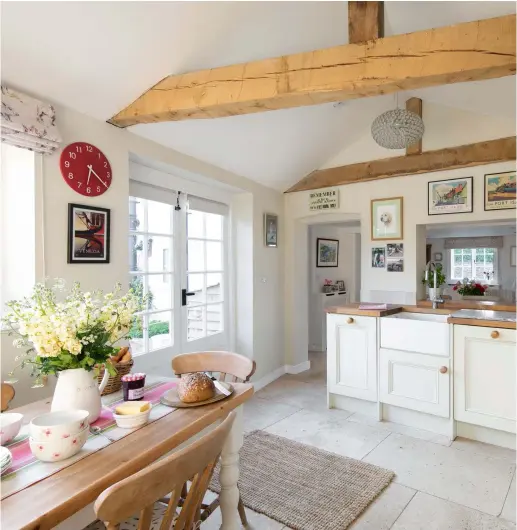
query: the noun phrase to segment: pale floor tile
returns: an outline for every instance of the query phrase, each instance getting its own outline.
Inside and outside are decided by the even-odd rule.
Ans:
[[[467,452],[419,440],[403,435],[393,433],[369,454],[364,460],[371,463],[393,470],[396,474],[395,481],[415,489],[494,515],[500,515],[513,475],[515,466],[506,460],[487,457],[480,455],[474,456]]]
[[[456,449],[470,452],[471,453],[498,458],[502,458],[514,463],[516,462],[516,451],[511,449],[506,448],[480,442],[464,438],[458,437],[453,442],[451,446]]]
[[[451,445],[450,439],[445,436],[421,429],[406,426],[399,424],[386,421],[379,421],[369,416],[359,413],[355,413],[349,417],[349,421],[361,423],[371,426],[378,429],[384,429],[393,432],[413,437],[419,439],[445,446]]]
[[[329,410],[316,412],[304,409],[273,425],[264,431],[281,436],[331,452],[352,458],[361,459],[371,451],[383,440],[391,434],[387,431],[377,430],[371,427],[357,423],[348,422],[347,418],[351,413],[339,410]]]
[[[285,375],[256,393],[256,397],[282,403],[299,408],[315,410],[327,410],[327,395],[325,386],[290,380]]]
[[[417,491],[410,488],[392,482],[384,491],[361,515],[347,530],[389,530],[413,497]]]
[[[264,429],[300,410],[300,407],[294,407],[285,404],[258,398],[255,396],[244,404],[244,431],[247,432],[258,429]]]
[[[393,526],[391,530],[512,530],[516,528],[514,524],[480,512],[424,493],[418,492]]]
[[[516,488],[516,476],[514,475],[504,506],[500,516],[502,518],[516,523],[516,496],[517,495]]]
[[[295,375],[287,374],[285,377],[290,380],[305,382],[321,385],[326,385],[327,357],[325,352],[309,352],[308,357],[311,364],[310,369]]]

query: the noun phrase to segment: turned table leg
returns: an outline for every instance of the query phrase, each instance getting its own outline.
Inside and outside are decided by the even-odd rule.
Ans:
[[[220,499],[220,504],[222,520],[221,530],[238,530],[241,528],[238,510],[239,491],[237,485],[239,477],[239,451],[243,444],[242,409],[241,405],[235,410],[236,416],[234,423],[222,450],[221,457],[221,464],[219,480],[221,486]]]

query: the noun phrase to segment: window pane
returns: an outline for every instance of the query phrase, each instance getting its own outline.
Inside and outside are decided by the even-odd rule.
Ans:
[[[221,332],[223,331],[223,304],[212,304],[206,306],[207,316],[207,334],[209,335]]]
[[[463,269],[460,267],[456,267],[455,266],[454,271],[453,279],[462,279],[463,277]]]
[[[134,197],[129,197],[129,227],[130,231],[144,231],[144,209],[145,201],[146,200]]]
[[[218,242],[206,242],[207,262],[207,270],[222,270],[222,244]]]
[[[135,319],[129,333],[129,341],[132,354],[134,355],[145,352],[144,329],[144,318],[141,314],[135,318]]]
[[[144,237],[140,235],[129,235],[129,249],[130,271],[144,271],[144,255],[143,251],[144,247]]]
[[[172,234],[172,206],[168,204],[147,200],[148,214],[148,227],[147,231],[153,233],[157,233]]]
[[[188,272],[196,272],[205,270],[204,267],[204,242],[196,240],[188,240]]]
[[[187,297],[187,305],[195,305],[205,302],[204,281],[204,274],[189,274],[187,278],[187,288],[188,292],[196,294]]]
[[[201,338],[206,336],[205,323],[204,324],[205,316],[205,306],[200,306],[196,307],[187,309],[187,340],[189,341]]]
[[[207,303],[214,302],[219,302],[223,300],[222,283],[222,274],[212,273],[207,275],[206,286],[207,294]]]
[[[171,311],[149,315],[149,324],[148,328],[149,340],[149,350],[155,350],[167,347],[173,345],[172,334],[172,324],[173,320]]]
[[[222,225],[223,216],[215,214],[206,214],[206,237],[209,239],[213,239],[222,240],[222,231],[223,223]]]
[[[189,210],[187,217],[187,237],[192,238],[204,238],[204,214],[205,213],[193,210]]]
[[[148,272],[171,272],[171,262],[167,263],[164,263],[164,255],[168,256],[172,254],[172,238],[164,236],[148,236],[148,252],[147,250],[148,257]]]
[[[166,275],[147,275],[148,282],[149,302],[148,306],[150,310],[161,310],[173,308],[172,291],[173,281],[171,273]],[[166,281],[163,281],[165,277]]]

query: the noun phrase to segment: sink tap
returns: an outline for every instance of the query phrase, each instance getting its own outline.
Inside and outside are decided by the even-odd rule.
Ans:
[[[431,297],[432,305],[433,309],[437,309],[439,303],[444,303],[443,299],[437,296],[437,274],[436,265],[434,261],[429,261],[426,266],[425,275],[425,279],[427,283],[429,277],[429,273],[431,269],[434,274],[434,294],[432,298]]]

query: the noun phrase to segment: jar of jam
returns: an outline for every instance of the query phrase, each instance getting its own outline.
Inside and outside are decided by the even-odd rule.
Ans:
[[[146,373],[136,373],[134,374],[129,374],[122,376],[121,381],[122,382],[123,396],[124,401],[137,401],[142,400],[144,396],[144,390]]]

